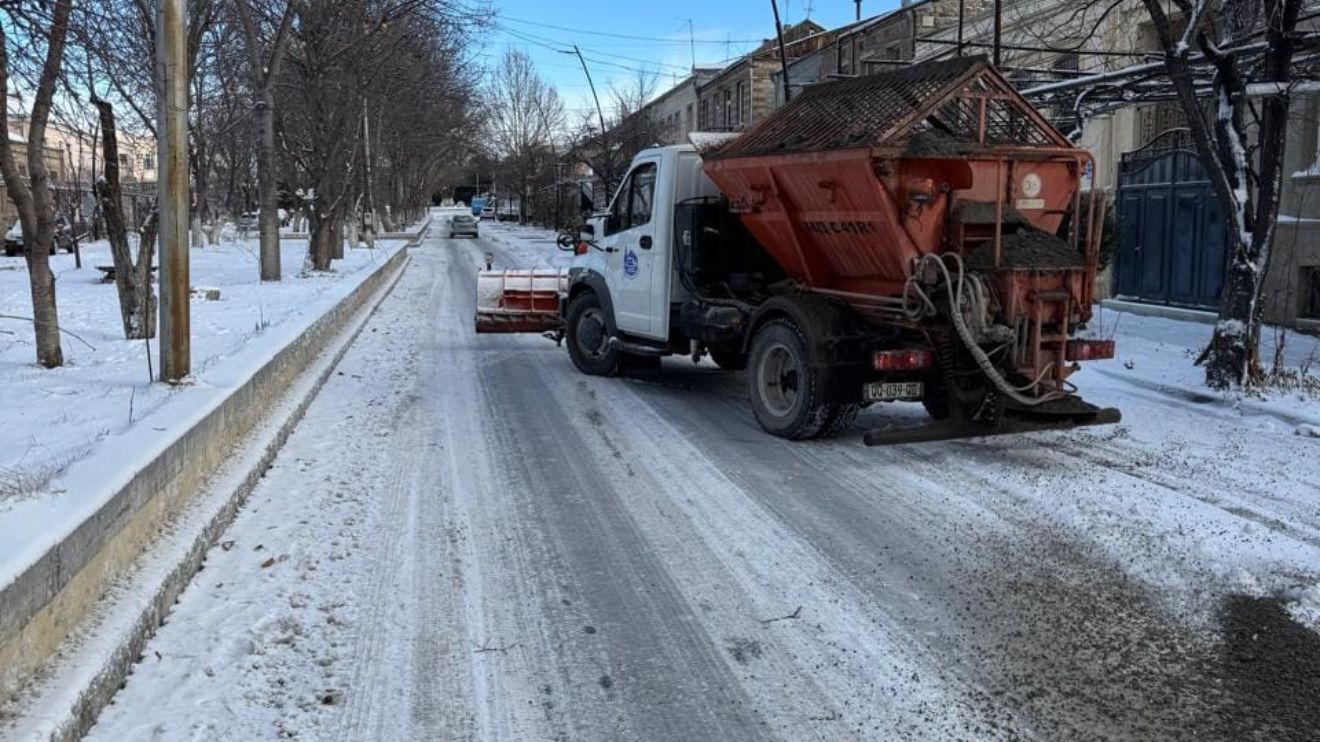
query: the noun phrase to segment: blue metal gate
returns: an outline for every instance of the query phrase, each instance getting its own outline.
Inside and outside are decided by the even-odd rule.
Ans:
[[[1118,187],[1118,239],[1115,258],[1115,292],[1119,297],[1145,302],[1209,309],[1218,308],[1224,283],[1226,260],[1224,224],[1219,206],[1203,168],[1190,143],[1186,128],[1167,131],[1143,148],[1123,155],[1119,166]]]

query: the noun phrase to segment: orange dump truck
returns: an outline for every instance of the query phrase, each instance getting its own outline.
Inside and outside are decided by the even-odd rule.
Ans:
[[[757,420],[769,433],[795,439],[834,435],[850,428],[860,408],[885,401],[919,400],[935,420],[924,427],[871,430],[863,439],[873,445],[959,438],[1117,422],[1118,410],[1098,408],[1081,400],[1067,380],[1082,361],[1113,357],[1113,341],[1079,340],[1075,334],[1091,317],[1101,218],[1080,184],[1092,158],[1061,135],[982,58],[963,58],[813,87],[739,136],[695,137],[698,147],[668,147],[640,152],[606,213],[591,220],[577,239],[563,243],[578,253],[566,273],[542,276],[539,303],[527,275],[482,274],[476,323],[480,331],[534,330],[561,333],[577,368],[592,374],[615,374],[629,356],[708,355],[725,369],[746,369],[750,401]]]

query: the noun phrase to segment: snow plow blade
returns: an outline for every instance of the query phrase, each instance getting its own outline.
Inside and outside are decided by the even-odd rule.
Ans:
[[[945,421],[923,426],[907,428],[888,428],[869,431],[862,436],[866,446],[883,446],[944,441],[1004,435],[1074,429],[1081,427],[1116,424],[1121,421],[1121,411],[1114,408],[1092,408],[1095,411],[1052,420],[1006,418],[996,425],[973,422],[959,422]]]
[[[561,326],[560,303],[568,288],[568,271],[556,269],[536,269],[532,270],[482,271],[477,276],[475,328],[477,333],[540,333],[557,329]]]

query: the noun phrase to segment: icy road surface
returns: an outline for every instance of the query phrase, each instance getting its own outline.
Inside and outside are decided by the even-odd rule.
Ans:
[[[874,450],[861,446],[858,431],[834,443],[787,443],[762,434],[745,403],[742,377],[672,359],[659,374],[606,380],[577,375],[563,350],[538,337],[477,337],[471,331],[474,271],[487,249],[505,266],[519,259],[486,241],[430,239],[353,348],[90,736],[96,740],[268,739],[361,740],[1165,740],[1313,739],[1320,724],[1320,652],[1314,627],[1320,602],[1320,441],[1222,406],[1175,399],[1088,372],[1082,385],[1095,400],[1124,407],[1126,423],[1112,429]],[[862,417],[861,426],[919,413],[892,405]]]

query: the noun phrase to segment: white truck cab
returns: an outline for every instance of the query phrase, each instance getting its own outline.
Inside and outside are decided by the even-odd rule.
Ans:
[[[605,213],[592,218],[586,231],[595,248],[573,258],[572,273],[595,273],[608,291],[605,311],[612,311],[615,329],[630,336],[663,342],[670,337],[671,305],[686,299],[674,257],[675,238],[674,207],[686,200],[720,196],[717,188],[703,172],[701,157],[693,145],[676,145],[645,150],[635,157]]]

